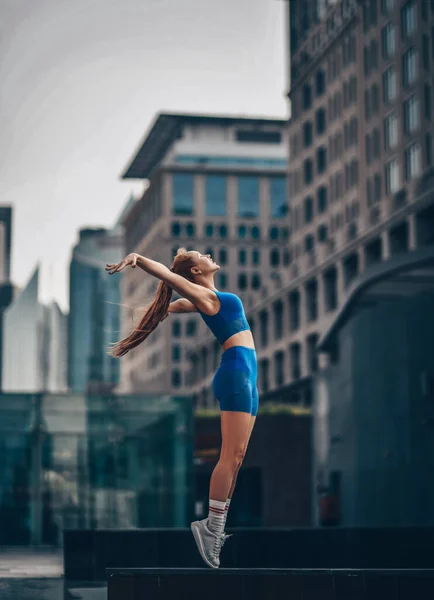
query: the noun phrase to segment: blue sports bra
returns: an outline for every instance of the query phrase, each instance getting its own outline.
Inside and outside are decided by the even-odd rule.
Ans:
[[[206,324],[222,345],[231,336],[241,331],[250,330],[250,327],[246,318],[242,302],[238,296],[232,293],[224,292],[220,292],[213,290],[220,300],[221,304],[219,311],[215,314],[211,316],[204,313],[197,309]]]

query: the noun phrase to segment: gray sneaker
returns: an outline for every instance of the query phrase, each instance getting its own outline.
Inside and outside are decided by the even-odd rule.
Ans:
[[[223,544],[225,540],[225,534],[220,535],[210,531],[207,525],[208,518],[206,518],[200,521],[191,522],[191,529],[199,551],[204,561],[212,568],[217,569],[220,565],[219,555]]]

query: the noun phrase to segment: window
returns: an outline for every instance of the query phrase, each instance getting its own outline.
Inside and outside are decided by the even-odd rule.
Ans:
[[[312,322],[316,320],[318,316],[318,299],[317,297],[318,293],[318,289],[317,282],[315,279],[310,281],[306,284],[306,316],[308,322]]]
[[[240,239],[244,239],[245,238],[247,233],[247,229],[245,225],[240,225],[238,228],[238,236]]]
[[[415,132],[419,127],[419,103],[415,95],[414,94],[404,102],[404,130],[406,134],[411,134]]]
[[[370,24],[374,27],[377,23],[377,0],[369,0],[370,4],[369,5],[369,10]]]
[[[322,146],[317,149],[316,157],[317,159],[317,172],[318,174],[322,174],[326,169],[327,165],[327,153],[326,148]]]
[[[238,176],[238,217],[259,217],[259,178],[254,176]]]
[[[190,319],[187,321],[186,328],[186,335],[189,337],[191,337],[195,335],[196,333],[196,320],[192,319]]]
[[[313,207],[313,201],[312,197],[309,196],[304,199],[304,220],[305,224],[312,222],[314,214]]]
[[[401,19],[402,35],[404,38],[408,37],[414,33],[416,28],[416,23],[415,4],[414,0],[411,0],[405,4],[401,10]]]
[[[283,304],[281,300],[279,300],[273,303],[273,309],[274,331],[274,338],[277,340],[283,338]]]
[[[309,234],[305,236],[304,241],[305,253],[309,253],[313,251],[315,241],[313,235]]]
[[[430,66],[430,56],[429,39],[427,35],[423,35],[422,43],[422,47],[423,65],[425,70],[429,70]]]
[[[304,182],[306,185],[310,184],[313,180],[313,163],[311,159],[306,159],[304,162]]]
[[[425,84],[424,89],[424,95],[425,113],[425,117],[427,120],[431,120],[431,104],[432,100],[431,95],[431,87],[429,84]]]
[[[413,47],[404,52],[402,65],[403,73],[403,85],[408,86],[414,83],[417,77],[417,68],[416,55],[416,51]]]
[[[316,131],[317,135],[320,135],[324,133],[326,129],[326,113],[324,108],[319,108],[316,112]]]
[[[308,147],[312,144],[313,138],[313,131],[312,122],[310,121],[306,121],[303,126],[303,132],[304,148]]]
[[[282,217],[288,214],[287,192],[286,181],[286,177],[274,177],[269,180],[270,199],[270,203],[271,217]]]
[[[382,54],[384,59],[389,59],[393,57],[395,53],[396,46],[395,41],[395,26],[389,21],[382,29]]]
[[[228,233],[227,226],[225,225],[220,225],[219,228],[219,233],[220,237],[224,239],[225,238],[227,237],[227,231]]]
[[[226,177],[223,175],[207,175],[205,185],[205,216],[226,216]]]
[[[252,239],[258,239],[260,236],[260,230],[259,226],[254,225],[256,226],[251,227],[251,235]]]
[[[383,73],[383,97],[385,103],[390,103],[394,101],[396,97],[397,90],[396,73],[394,67],[390,67]]]
[[[181,385],[181,373],[179,369],[176,369],[172,370],[172,386],[175,387],[180,387]]]
[[[174,362],[178,362],[181,358],[181,347],[178,345],[173,345],[172,348],[172,359]]]
[[[386,164],[385,170],[385,174],[386,194],[393,194],[397,192],[400,188],[399,166],[396,157]]]
[[[373,159],[381,158],[380,157],[380,144],[381,146],[380,139],[380,130],[377,128],[375,128],[372,133],[372,153]]]
[[[222,265],[226,265],[227,263],[227,250],[223,248],[224,249],[220,249],[219,254],[219,263]]]
[[[256,266],[257,265],[259,265],[260,261],[260,253],[259,249],[253,249],[252,252],[252,264]]]
[[[284,383],[284,354],[281,350],[274,353],[275,373],[275,380],[276,386],[282,386]]]
[[[180,223],[175,222],[175,223],[172,224],[172,236],[175,237],[179,237],[181,230],[181,228]]]
[[[385,150],[387,151],[395,148],[398,142],[398,121],[396,113],[391,113],[384,121],[384,140]]]
[[[290,331],[294,332],[298,330],[300,326],[300,294],[297,289],[289,294],[289,319]]]
[[[432,164],[432,137],[430,133],[425,134],[425,144],[426,162],[426,166],[431,168]]]
[[[375,173],[373,179],[373,184],[374,202],[378,203],[381,199],[382,194],[381,193],[381,176],[379,173]]]
[[[247,288],[247,275],[244,273],[240,273],[238,276],[238,288],[242,290]]]
[[[281,133],[277,131],[276,132],[268,131],[259,131],[237,130],[236,133],[236,139],[238,142],[257,143],[263,144],[264,143],[275,144],[279,144],[281,141]]]
[[[410,180],[417,177],[421,171],[421,153],[419,144],[415,143],[406,149],[405,154],[405,163],[406,179]]]
[[[212,237],[214,232],[214,228],[213,224],[207,224],[205,227],[205,236],[208,238]]]
[[[184,173],[176,173],[172,175],[173,197],[173,214],[178,215],[193,215],[194,199],[194,177],[192,174]]]
[[[308,84],[304,84],[302,94],[303,110],[307,110],[311,108],[312,102],[312,93],[311,86]]]
[[[174,320],[172,323],[172,333],[173,337],[180,337],[181,333],[181,324],[179,320]]]
[[[317,232],[317,236],[318,242],[323,243],[327,241],[328,237],[328,232],[327,225],[323,224],[322,224],[318,227]]]
[[[279,228],[275,226],[271,226],[273,227],[270,227],[269,235],[270,239],[275,240],[277,240],[279,237]]]
[[[221,271],[218,274],[218,276],[220,283],[219,287],[222,289],[226,289],[227,287],[227,275]]]
[[[270,266],[277,267],[275,266],[279,266],[280,262],[280,254],[278,249],[277,248],[273,248],[270,253]]]
[[[370,68],[371,70],[379,68],[378,67],[378,44],[376,40],[374,39],[375,40],[371,40],[370,47]]]
[[[262,385],[262,390],[265,394],[269,389],[269,363],[268,359],[261,359],[260,364],[260,370]]]
[[[254,273],[253,275],[252,273],[251,283],[252,289],[257,290],[260,288],[261,284],[261,279],[260,274],[256,273]]]
[[[395,0],[382,0],[382,11],[383,15],[387,16],[388,15],[393,11],[394,5]]]
[[[291,253],[289,249],[288,248],[284,248],[283,253],[283,263],[286,267],[287,266],[291,263]]]
[[[268,314],[267,310],[261,310],[259,314],[260,332],[260,342],[263,347],[267,345],[268,343]]]
[[[327,188],[324,186],[322,186],[318,188],[317,193],[317,209],[319,214],[324,213],[327,209]]]
[[[245,249],[240,249],[238,255],[238,264],[241,265],[245,265],[247,261],[247,254]]]
[[[325,74],[323,70],[319,70],[316,74],[316,96],[321,96],[325,91]]]
[[[372,114],[376,114],[379,110],[380,102],[380,93],[378,84],[373,84],[371,88],[371,108]],[[396,87],[396,78],[395,80],[395,89]]]
[[[187,223],[186,226],[186,233],[187,237],[194,237],[195,235],[195,224],[193,223]]]
[[[301,348],[300,343],[297,342],[290,345],[290,351],[291,371],[291,375],[293,380],[299,379],[301,375]]]

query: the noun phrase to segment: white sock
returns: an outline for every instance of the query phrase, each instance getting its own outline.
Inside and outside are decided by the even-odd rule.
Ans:
[[[220,501],[209,499],[209,504],[208,527],[212,532],[219,534],[223,533],[225,523],[226,505],[226,501]]]
[[[226,524],[229,508],[230,508],[231,499],[229,497],[226,501],[225,512],[224,523],[224,527]]]

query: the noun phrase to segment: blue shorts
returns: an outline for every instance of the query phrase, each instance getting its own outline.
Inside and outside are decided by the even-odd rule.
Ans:
[[[234,346],[223,352],[220,365],[214,376],[212,383],[213,392],[219,403],[221,411],[233,411],[246,412],[256,417],[258,410],[257,367],[256,350],[243,346]]]

